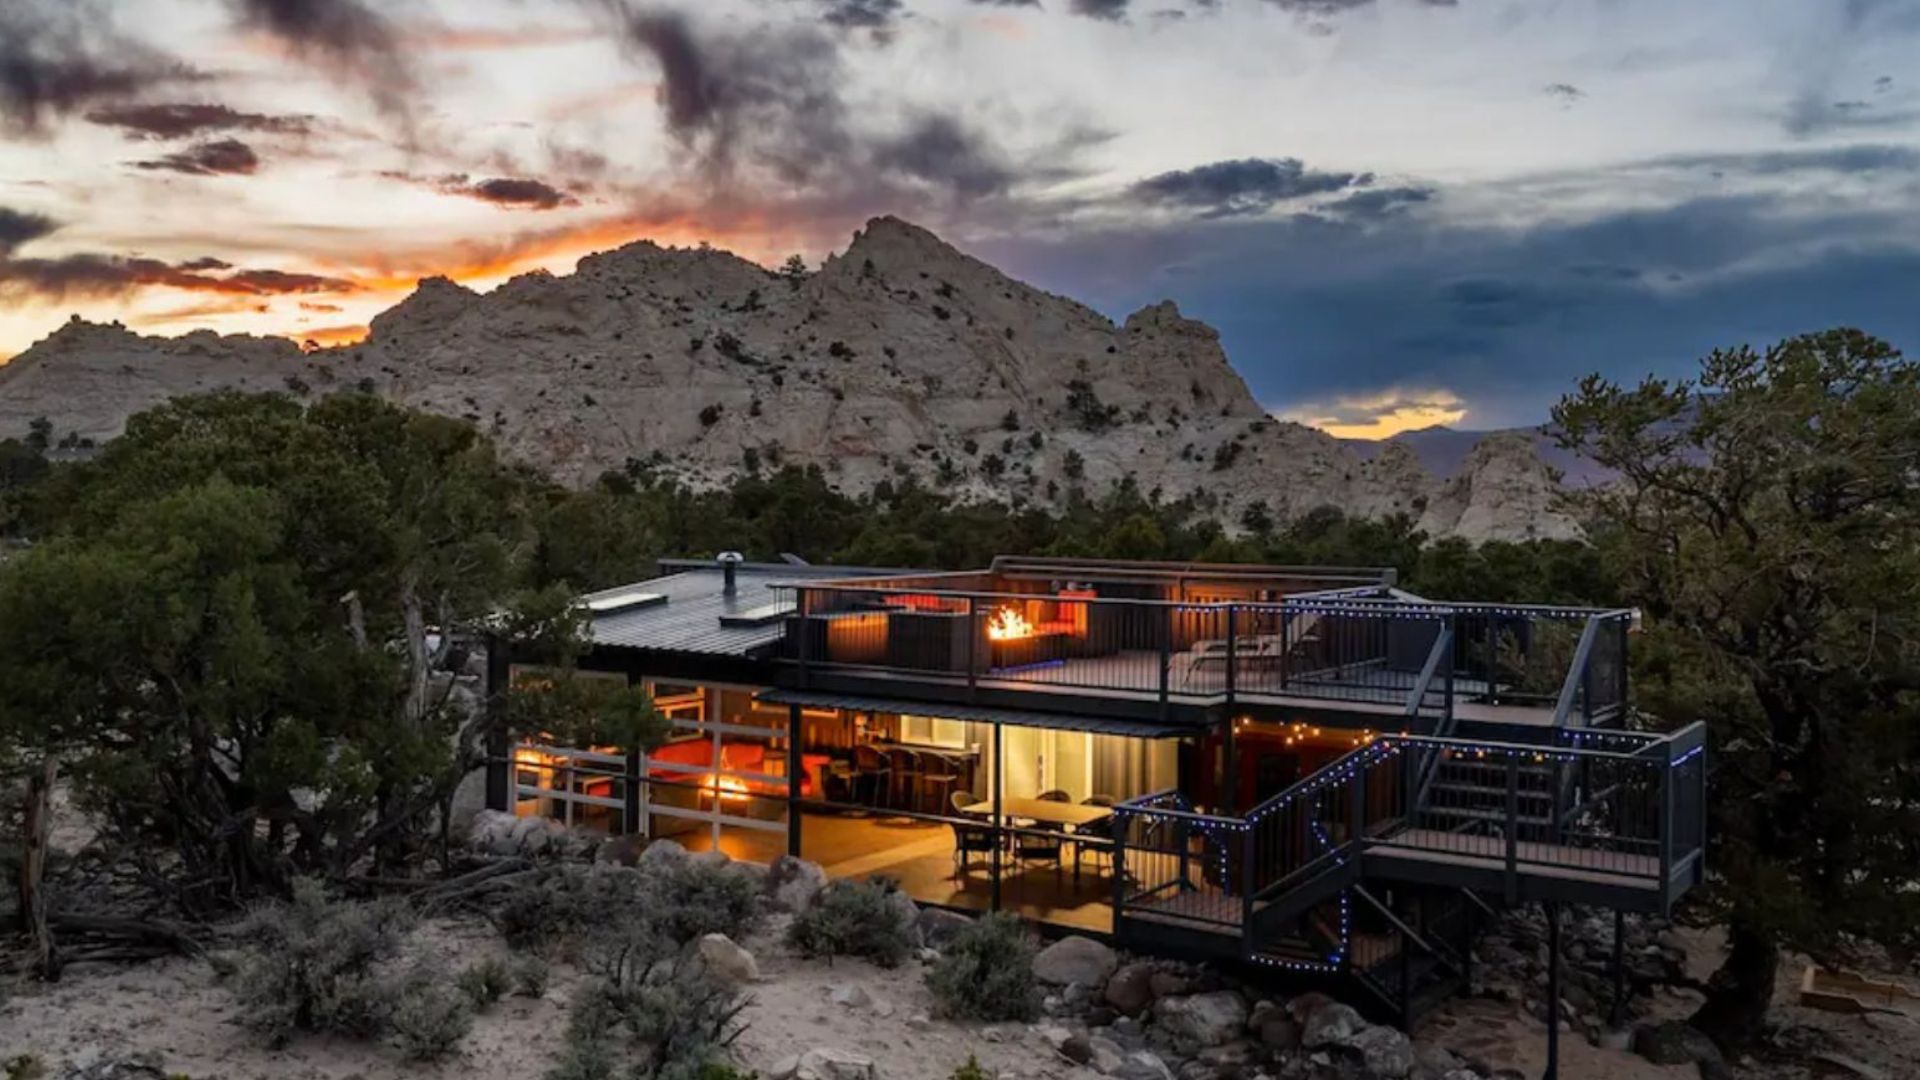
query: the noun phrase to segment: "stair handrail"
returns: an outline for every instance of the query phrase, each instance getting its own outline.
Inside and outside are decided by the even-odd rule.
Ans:
[[[1374,759],[1397,751],[1397,747],[1383,737],[1355,749],[1331,762],[1247,811],[1243,819],[1249,832],[1256,827],[1260,819],[1298,798],[1313,794],[1323,788],[1347,780],[1347,774],[1354,768],[1370,763]],[[1256,879],[1250,868],[1246,875],[1249,887],[1245,896],[1249,904],[1272,896],[1283,885],[1340,848],[1332,847],[1261,887],[1253,888]],[[1357,844],[1361,830],[1355,827],[1347,845]]]
[[[1416,718],[1443,656],[1450,656],[1453,648],[1453,628],[1448,624],[1437,636],[1417,684],[1407,703],[1405,715],[1409,722]],[[1420,764],[1418,779],[1414,789],[1414,796],[1406,811],[1410,816],[1424,805],[1437,773],[1442,754],[1437,751],[1431,754],[1428,760]],[[1442,737],[1451,736],[1456,726],[1456,719],[1452,705],[1452,693],[1445,694],[1444,711],[1433,733]],[[1451,680],[1451,668],[1447,676]]]
[[[1595,641],[1598,636],[1602,615],[1591,615],[1587,619],[1557,700],[1552,726],[1558,728],[1567,727],[1574,701],[1584,683]]]

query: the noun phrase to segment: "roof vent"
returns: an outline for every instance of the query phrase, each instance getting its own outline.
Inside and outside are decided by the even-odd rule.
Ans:
[[[736,594],[737,584],[737,566],[744,561],[744,556],[736,551],[728,551],[718,554],[717,559],[724,572],[724,596],[731,597]]]

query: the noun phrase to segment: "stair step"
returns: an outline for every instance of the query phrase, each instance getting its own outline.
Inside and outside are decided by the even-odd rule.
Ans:
[[[1493,810],[1429,805],[1421,810],[1424,815],[1452,818],[1456,820],[1502,823],[1510,820],[1504,809]],[[1552,825],[1552,819],[1547,816],[1522,813],[1513,819],[1523,825],[1546,827]]]
[[[1468,782],[1464,783],[1452,782],[1444,778],[1435,780],[1431,790],[1435,792],[1450,792],[1495,798],[1504,800],[1508,791],[1504,785],[1496,786]],[[1522,787],[1515,793],[1520,800],[1551,801],[1553,797],[1552,792]]]

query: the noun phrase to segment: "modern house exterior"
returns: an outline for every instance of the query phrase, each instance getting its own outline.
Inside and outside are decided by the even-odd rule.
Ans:
[[[999,558],[987,569],[955,573],[760,564],[666,560],[656,578],[588,596],[592,644],[582,671],[647,687],[675,730],[652,754],[528,742],[499,757],[488,783],[491,806],[612,833],[643,834],[762,862],[787,852],[819,862],[832,877],[889,875],[922,904],[1013,911],[1037,921],[1110,935],[1134,947],[1245,962],[1304,979],[1341,979],[1404,1019],[1466,980],[1475,922],[1503,904],[1574,902],[1664,913],[1703,873],[1705,769],[1702,725],[1662,734],[1626,730],[1628,610],[1432,602],[1398,589],[1392,570]],[[531,671],[497,648],[488,672],[495,689]]]

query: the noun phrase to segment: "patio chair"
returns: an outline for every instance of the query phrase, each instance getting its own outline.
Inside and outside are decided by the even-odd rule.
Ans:
[[[1072,801],[1071,796],[1065,791],[1061,789],[1052,789],[1041,792],[1036,798],[1041,801],[1068,803]]]
[[[1052,862],[1058,878],[1064,871],[1064,839],[1056,834],[1046,834],[1021,831],[1013,835],[1013,856],[1016,862]]]
[[[953,822],[951,826],[954,833],[954,877],[959,878],[971,864],[969,856],[976,853],[986,855],[990,860],[995,854],[996,850],[994,830],[984,824],[976,825]],[[953,814],[970,821],[979,820],[978,816],[967,811],[966,807],[972,799],[971,793],[954,791],[949,794],[949,805]]]
[[[1104,808],[1111,808],[1117,805],[1117,799],[1110,795],[1096,793],[1082,800],[1081,805]]]
[[[1077,881],[1079,877],[1082,860],[1089,857],[1096,859],[1106,858],[1111,866],[1113,854],[1113,844],[1110,834],[1113,818],[1109,816],[1074,829],[1074,873]],[[1102,808],[1113,808],[1118,801],[1111,795],[1094,794],[1081,801],[1081,805]]]

